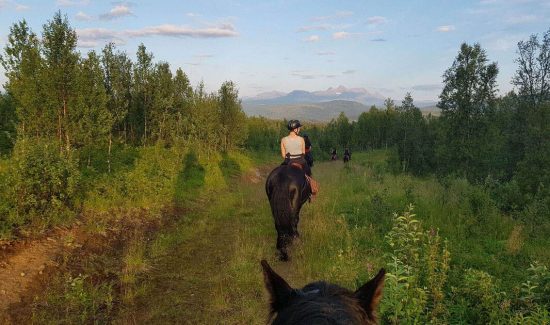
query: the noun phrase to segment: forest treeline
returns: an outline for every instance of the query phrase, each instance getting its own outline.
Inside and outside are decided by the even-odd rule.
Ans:
[[[107,44],[100,53],[91,51],[82,56],[76,49],[78,36],[67,20],[59,11],[43,28],[41,37],[34,33],[24,20],[13,25],[1,60],[8,79],[2,99],[0,150],[5,154],[14,146],[17,138],[36,138],[56,140],[67,151],[80,148],[105,144],[114,140],[133,145],[145,145],[161,142],[169,144],[179,141],[199,141],[210,150],[228,150],[242,144],[246,134],[240,126],[244,124],[245,115],[240,107],[236,85],[230,81],[224,82],[217,93],[207,93],[202,83],[193,89],[186,74],[179,68],[173,73],[168,62],[154,62],[154,55],[141,43],[136,54],[137,59],[133,61],[125,52],[118,50],[113,43]]]
[[[539,216],[550,216],[550,29],[540,38],[536,35],[518,43],[517,70],[511,81],[516,89],[503,96],[497,96],[498,87],[496,80],[499,71],[497,63],[491,62],[480,45],[462,44],[452,66],[445,71],[443,77],[443,88],[437,105],[441,111],[440,117],[424,116],[409,92],[399,105],[388,97],[383,107],[372,106],[370,110],[361,114],[356,121],[350,121],[343,113],[326,125],[309,127],[305,130],[312,140],[317,155],[326,156],[331,148],[338,148],[341,154],[346,146],[357,151],[385,148],[394,148],[393,167],[395,171],[410,172],[416,175],[436,174],[440,177],[457,177],[464,178],[475,184],[483,184],[490,188],[500,207],[508,212],[527,208]],[[258,127],[263,122],[258,119],[256,127],[250,129],[251,138],[246,142],[251,148],[258,149],[270,144],[270,150],[276,150],[278,143],[268,139],[275,139],[278,132],[277,125],[269,130],[265,121],[263,127]]]
[[[100,52],[90,51],[84,56],[77,49],[77,35],[66,17],[59,12],[44,25],[40,37],[23,21],[13,24],[1,58],[8,80],[0,100],[0,153],[17,161],[21,174],[31,156],[41,166],[39,155],[54,165],[59,160],[59,174],[67,175],[96,159],[104,159],[110,172],[112,144],[138,147],[159,144],[166,146],[198,144],[204,152],[226,152],[240,147],[253,151],[271,151],[277,155],[280,137],[286,132],[284,121],[273,121],[262,118],[248,118],[243,114],[236,83],[225,81],[217,92],[208,93],[202,83],[193,87],[184,71],[179,67],[174,74],[168,62],[155,62],[153,54],[141,43],[134,59],[110,42]],[[356,151],[384,148],[395,148],[391,164],[396,172],[410,172],[417,175],[435,174],[441,177],[459,177],[490,188],[500,208],[507,212],[529,209],[536,215],[550,215],[550,29],[540,38],[534,35],[518,44],[516,73],[511,81],[515,90],[501,97],[497,96],[498,65],[490,60],[479,44],[462,44],[452,65],[443,75],[443,89],[439,97],[440,117],[423,116],[409,93],[399,104],[388,98],[383,107],[372,106],[370,110],[361,114],[357,121],[351,121],[343,114],[326,125],[306,125],[303,131],[309,133],[317,159],[326,157],[330,149],[348,147]],[[23,201],[23,192],[14,196]],[[51,150],[57,146],[58,156]]]

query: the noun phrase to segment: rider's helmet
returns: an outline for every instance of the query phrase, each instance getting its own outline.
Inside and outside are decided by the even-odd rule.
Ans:
[[[288,130],[293,130],[302,126],[299,120],[290,120],[287,126]]]

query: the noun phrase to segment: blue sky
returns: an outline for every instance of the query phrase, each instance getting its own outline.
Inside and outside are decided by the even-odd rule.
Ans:
[[[241,96],[253,96],[261,92],[301,90],[315,91],[343,85],[350,88],[362,87],[399,101],[409,90],[417,100],[437,100],[441,87],[442,74],[452,63],[462,42],[481,43],[491,61],[497,61],[500,69],[498,85],[502,93],[511,90],[510,80],[514,73],[517,42],[534,34],[541,34],[550,28],[550,0],[459,0],[313,1],[286,0],[258,1],[226,0],[220,1],[142,1],[120,2],[85,0],[46,0],[42,1],[0,0],[0,46],[4,48],[10,25],[24,18],[39,36],[44,25],[58,9],[68,16],[79,37],[79,51],[99,50],[111,40],[133,57],[141,41],[155,56],[155,60],[169,62],[173,68],[182,67],[194,85],[204,81],[208,90],[215,91],[225,79],[237,82]],[[1,70],[0,82],[6,81]]]

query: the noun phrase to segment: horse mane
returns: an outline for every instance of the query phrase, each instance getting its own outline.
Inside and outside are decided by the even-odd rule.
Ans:
[[[353,292],[339,286],[322,281],[309,284],[301,289],[294,289],[291,300],[286,308],[277,313],[271,305],[269,320],[273,325],[286,324],[304,324],[308,323],[323,324],[376,324],[375,320],[370,318],[368,314],[362,309],[359,301],[354,297]]]

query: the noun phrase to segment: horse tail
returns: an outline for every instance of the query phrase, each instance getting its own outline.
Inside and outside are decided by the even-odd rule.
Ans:
[[[291,204],[289,188],[288,184],[283,184],[288,182],[288,180],[284,180],[280,178],[280,183],[272,188],[271,191],[270,203],[273,215],[276,218],[275,223],[278,228],[285,229],[291,229],[291,215],[292,211]]]

